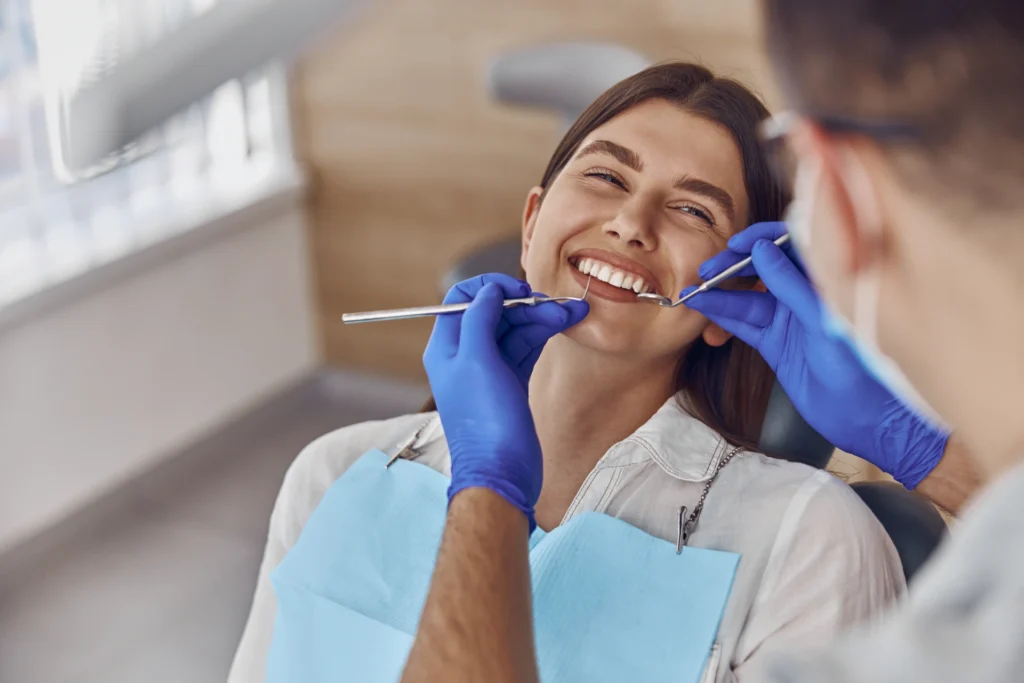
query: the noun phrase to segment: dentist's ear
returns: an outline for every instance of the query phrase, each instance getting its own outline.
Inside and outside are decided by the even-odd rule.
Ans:
[[[826,132],[812,122],[802,121],[797,126],[792,139],[800,155],[812,155],[820,163],[822,208],[826,210],[833,231],[834,263],[844,271],[847,276],[852,276],[869,266],[878,258],[882,229],[882,223],[878,195],[866,166],[875,146],[870,140],[856,136],[840,138]]]
[[[884,222],[879,193],[867,166],[877,160],[878,150],[874,144],[863,140],[854,140],[842,145],[836,152],[841,165],[840,168],[846,191],[843,195],[846,205],[840,207],[849,213],[849,220],[855,228],[856,241],[851,254],[850,268],[855,272],[874,266],[881,256],[884,238]]]
[[[544,193],[544,189],[538,186],[531,189],[527,196],[522,219],[522,235],[521,266],[525,272],[528,253],[540,208],[541,200]]]

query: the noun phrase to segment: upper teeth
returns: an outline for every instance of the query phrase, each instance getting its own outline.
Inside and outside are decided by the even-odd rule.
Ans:
[[[616,268],[608,264],[593,258],[580,258],[576,265],[577,269],[584,274],[588,275],[614,286],[640,293],[649,292],[650,288],[646,284],[643,278],[633,274]]]

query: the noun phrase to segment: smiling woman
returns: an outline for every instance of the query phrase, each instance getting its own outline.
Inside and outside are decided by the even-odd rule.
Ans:
[[[779,219],[786,197],[772,180],[757,142],[757,126],[768,112],[750,91],[695,64],[662,64],[638,73],[607,91],[578,119],[558,146],[538,186],[528,190],[522,221],[522,268],[533,289],[555,296],[579,295],[589,281],[590,313],[583,322],[547,342],[529,381],[529,401],[543,455],[543,485],[534,511],[538,526],[547,531],[589,511],[617,517],[651,535],[676,543],[681,510],[704,509],[687,543],[741,554],[742,558],[703,681],[732,681],[752,676],[764,654],[788,642],[824,642],[840,628],[880,613],[905,586],[899,559],[883,529],[853,491],[825,472],[755,452],[773,375],[755,352],[689,308],[667,309],[636,301],[641,290],[673,295],[698,281],[699,264],[724,248],[728,238],[752,222]],[[277,607],[269,575],[293,545],[326,491],[369,449],[382,449],[449,474],[450,456],[440,419],[432,412],[348,427],[325,436],[305,449],[290,469],[275,507],[252,613],[236,657],[232,681],[261,681]],[[756,280],[736,283],[739,287],[758,287]]]
[[[673,298],[686,286],[699,283],[696,269],[700,262],[722,249],[730,236],[755,222],[779,219],[788,199],[772,176],[757,139],[758,124],[770,114],[758,98],[736,81],[714,77],[710,71],[695,64],[667,63],[641,71],[605,92],[575,121],[554,152],[539,185],[527,200],[523,266],[529,282],[540,290],[562,291],[542,270],[544,258],[534,258],[531,274],[529,253],[541,204],[579,202],[580,207],[545,207],[545,212],[564,211],[583,220],[602,222],[617,248],[601,249],[576,244],[592,238],[574,234],[570,258],[575,282],[589,274],[611,286],[594,285],[593,294],[620,303],[636,301],[624,290],[653,291]],[[755,449],[774,377],[758,353],[712,325],[695,334],[696,315],[686,310],[617,310],[599,304],[584,325],[569,334],[582,338],[610,337],[607,327],[632,327],[633,333],[618,346],[637,361],[637,354],[651,348],[652,362],[676,366],[675,388],[684,407],[734,445]],[[631,223],[631,216],[656,215],[656,220]],[[622,231],[638,225],[643,228],[623,239]],[[650,342],[638,343],[640,335],[652,337]]]

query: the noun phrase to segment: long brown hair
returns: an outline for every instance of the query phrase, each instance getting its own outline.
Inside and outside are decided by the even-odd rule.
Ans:
[[[575,121],[556,148],[539,184],[545,191],[571,159],[585,138],[594,130],[620,114],[648,100],[661,99],[729,130],[740,152],[749,207],[746,224],[780,219],[787,201],[783,190],[774,179],[757,138],[758,124],[770,114],[758,97],[738,82],[716,76],[706,68],[695,64],[669,62],[650,67],[620,82],[601,95]],[[677,398],[685,409],[717,432],[733,445],[756,449],[774,377],[770,369],[756,351],[738,339],[731,339],[721,347],[712,347],[699,338],[691,346],[680,361],[676,377]]]

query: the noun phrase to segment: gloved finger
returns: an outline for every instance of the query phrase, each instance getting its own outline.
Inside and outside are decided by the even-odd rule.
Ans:
[[[766,327],[772,323],[776,312],[777,304],[776,297],[769,293],[745,290],[725,290],[717,288],[698,294],[683,304],[717,321],[726,319],[745,323],[760,328]],[[696,288],[689,288],[682,291],[684,295]]]
[[[518,367],[525,358],[544,346],[552,337],[560,332],[544,324],[529,324],[511,328],[498,340],[498,345],[508,362]]]
[[[581,321],[589,312],[589,303],[584,302],[547,302],[538,304],[534,306],[516,306],[506,309],[505,318],[512,327],[529,324],[545,324],[558,328],[556,333],[565,330]],[[538,296],[542,295],[534,293]]]
[[[518,363],[518,367],[520,370],[520,374],[524,375],[529,378],[532,374],[534,368],[544,348],[543,345],[533,350]]]
[[[436,315],[433,330],[424,351],[423,361],[429,372],[429,365],[437,361],[454,357],[458,350],[462,323],[462,314],[458,313]]]
[[[689,308],[699,311],[710,320],[760,352],[766,328],[772,321],[777,303],[772,295],[762,292],[719,290],[710,290],[694,297],[685,303]]]
[[[748,256],[750,255],[754,246],[758,241],[767,240],[772,242],[788,232],[788,226],[782,221],[755,223],[745,230],[733,236],[727,244],[730,251]],[[806,269],[793,238],[781,248],[801,272],[806,274]]]
[[[780,221],[755,223],[739,233],[731,237],[727,245],[727,249],[707,260],[698,268],[698,273],[703,280],[707,280],[715,276],[744,259],[749,257],[754,244],[761,240],[773,241],[788,232],[786,224]],[[784,245],[784,250],[803,272],[803,265],[791,242]],[[756,270],[751,266],[740,271],[736,276],[740,277],[757,276]]]
[[[589,312],[589,304],[583,301],[579,302],[548,303],[539,305],[538,308],[556,306],[563,309],[566,315],[550,316],[540,322],[529,323],[511,327],[499,337],[499,346],[510,363],[520,365],[524,358],[535,352],[539,352],[551,337],[561,333],[581,321]]]
[[[458,353],[466,353],[489,358],[497,353],[497,331],[505,310],[503,306],[505,295],[501,286],[496,283],[487,283],[477,293],[471,305],[462,315]]]
[[[504,298],[521,298],[529,295],[530,288],[527,283],[507,275],[499,273],[487,273],[458,283],[450,289],[444,299],[444,304],[461,303],[472,301],[479,291],[487,284],[500,285]],[[437,316],[433,332],[424,353],[424,360],[439,354],[443,357],[452,357],[458,349],[462,322],[462,314],[446,314]]]
[[[799,321],[808,329],[819,329],[821,325],[821,318],[819,298],[808,279],[779,247],[772,243],[764,240],[755,244],[752,254],[755,266],[760,277],[771,293],[783,304],[793,311]]]
[[[424,351],[422,358],[423,364],[429,375],[432,366],[441,361],[453,358],[458,350],[458,340],[460,321],[455,321],[454,326],[450,323],[442,324],[441,318],[445,316],[439,316]]]
[[[732,236],[728,242],[728,248],[732,251],[746,255],[750,254],[755,243],[761,240],[773,241],[788,232],[786,224],[781,221],[772,221],[768,222],[761,222],[753,224],[744,230]]]
[[[562,331],[570,328],[580,323],[589,315],[590,309],[590,303],[585,301],[562,302],[561,306],[569,311],[569,319]]]
[[[705,261],[699,266],[698,273],[702,280],[708,280],[715,276],[749,256],[749,254],[741,253],[728,249],[718,253]],[[736,276],[756,276],[755,268],[751,265],[741,270]]]
[[[740,261],[749,257],[750,253],[741,253],[729,249],[719,253],[702,263],[698,269],[698,273],[702,280],[709,280]],[[806,274],[806,269],[794,244],[790,242],[781,247],[783,251],[794,264],[800,272]],[[740,270],[734,277],[755,277],[759,275],[754,264]]]
[[[742,291],[713,289],[697,295],[686,302],[688,307],[701,313],[710,320],[757,349],[764,335],[764,330],[772,324],[777,311],[778,302],[772,294],[766,292]],[[687,294],[689,290],[684,290],[683,295]]]
[[[487,273],[458,283],[450,289],[444,299],[444,304],[457,303],[465,303],[473,300],[480,290],[487,284],[493,284],[500,287],[504,298],[522,298],[530,295],[530,288],[528,284],[511,276],[499,273]]]
[[[555,330],[553,334],[562,329],[568,323],[569,311],[556,302],[546,302],[531,306],[517,306],[506,310],[506,318],[512,328],[523,325],[544,325]]]

